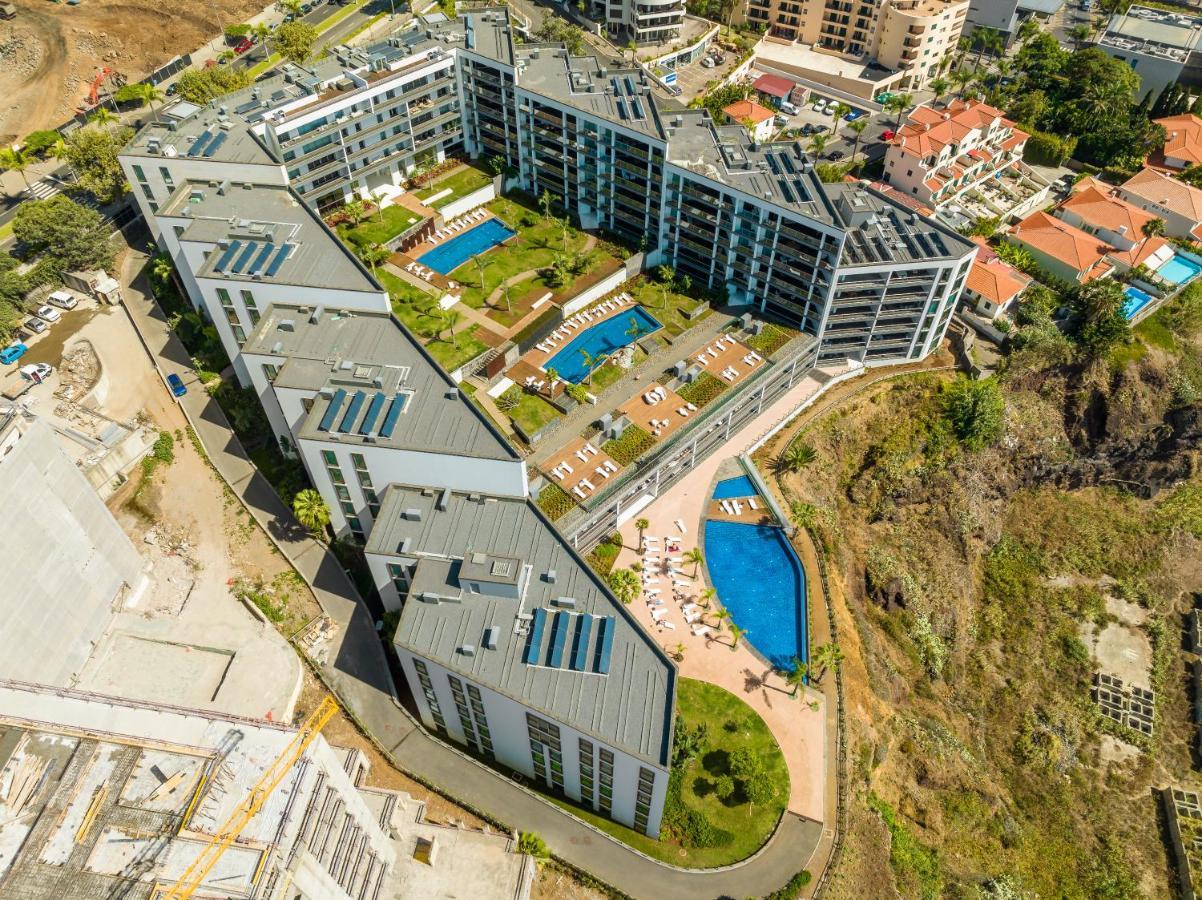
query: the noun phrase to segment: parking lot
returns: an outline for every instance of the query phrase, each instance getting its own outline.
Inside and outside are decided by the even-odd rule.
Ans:
[[[822,96],[814,93],[807,96],[804,106],[799,107],[798,115],[789,116],[787,129],[826,128],[825,134],[834,135],[827,141],[822,156],[829,159],[832,154],[843,154],[835,159],[846,159],[850,157],[856,138],[855,132],[846,127],[848,123],[842,119],[836,120],[831,113],[828,99],[828,110],[820,112],[814,109],[814,102]],[[860,108],[869,124],[860,137],[860,152],[871,160],[882,157],[885,151],[884,134],[894,129],[896,118],[894,114],[867,112]],[[804,134],[799,137],[808,146],[812,137]]]

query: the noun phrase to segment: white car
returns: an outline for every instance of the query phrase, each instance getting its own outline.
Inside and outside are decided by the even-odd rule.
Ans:
[[[54,371],[53,367],[46,363],[32,363],[21,367],[19,371],[22,377],[36,384],[44,382]]]
[[[60,320],[61,314],[59,310],[47,305],[43,305],[36,310],[36,316],[49,323],[54,323]]]
[[[827,100],[819,98],[814,104],[813,108],[816,113],[825,113],[827,106]]]
[[[70,310],[75,308],[78,304],[78,300],[67,291],[55,291],[49,295],[47,299],[49,304],[65,310]]]
[[[709,68],[713,68],[715,65],[713,59],[707,56],[701,60],[702,67]]]

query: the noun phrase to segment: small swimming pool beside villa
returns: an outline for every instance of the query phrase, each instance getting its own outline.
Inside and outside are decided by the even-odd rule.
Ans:
[[[1123,311],[1124,316],[1129,320],[1133,318],[1146,306],[1152,302],[1153,298],[1145,292],[1132,286],[1128,286],[1124,292],[1127,298],[1124,304]]]
[[[419,263],[443,275],[447,275],[472,258],[501,244],[516,234],[497,218],[492,218],[428,251],[418,259]]]
[[[806,575],[802,564],[781,527],[726,522],[710,519],[705,522],[704,553],[710,580],[722,605],[729,611],[732,621],[745,631],[745,639],[774,667],[787,671],[792,669],[794,657],[808,663]]]
[[[1193,280],[1202,272],[1202,265],[1189,257],[1180,253],[1176,253],[1154,271],[1161,278],[1175,286],[1181,286]]]
[[[640,306],[635,306],[628,309],[624,308],[609,318],[583,331],[542,365],[545,370],[555,369],[559,377],[569,382],[579,384],[587,378],[589,370],[585,363],[584,350],[592,360],[608,355],[661,328],[661,323]]]

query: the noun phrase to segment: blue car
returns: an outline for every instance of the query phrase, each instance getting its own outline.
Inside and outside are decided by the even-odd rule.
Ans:
[[[862,111],[853,109],[844,116],[844,120],[848,122],[852,122],[866,114]]]
[[[9,364],[16,362],[28,349],[25,344],[17,342],[9,345],[0,351],[0,363]]]
[[[179,375],[175,374],[171,374],[167,376],[167,383],[173,395],[178,398],[183,396],[187,393],[187,389]]]

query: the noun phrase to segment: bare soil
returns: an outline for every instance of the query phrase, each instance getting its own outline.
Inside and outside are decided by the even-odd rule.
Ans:
[[[163,4],[154,0],[84,0],[77,6],[40,0],[15,0],[17,19],[0,22],[0,97],[6,98],[0,109],[0,139],[6,144],[31,131],[56,127],[69,119],[86,99],[90,81],[104,65],[133,81],[137,81],[178,54],[186,54],[218,36],[225,24],[238,23],[261,10],[264,3],[253,0],[209,0],[205,3]]]

